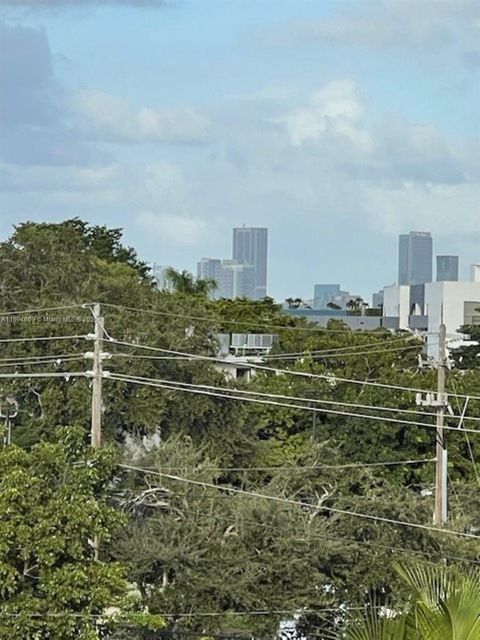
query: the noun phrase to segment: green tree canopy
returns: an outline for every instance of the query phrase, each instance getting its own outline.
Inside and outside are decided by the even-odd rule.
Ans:
[[[105,545],[122,521],[119,513],[108,505],[107,488],[114,475],[114,460],[111,449],[93,451],[86,445],[83,430],[76,428],[61,428],[57,442],[36,444],[29,453],[13,445],[0,450],[0,638],[7,640],[64,640],[68,638],[90,640],[98,637],[100,620],[106,608],[119,606],[127,591],[124,570],[119,564],[94,560],[93,539],[98,535]]]

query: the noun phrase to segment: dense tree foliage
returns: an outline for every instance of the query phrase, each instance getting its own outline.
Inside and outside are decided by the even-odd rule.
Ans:
[[[468,336],[468,343],[453,350],[451,355],[452,361],[457,369],[464,370],[480,369],[480,327],[476,326],[468,326],[466,325],[461,328],[462,333]]]
[[[109,355],[103,366],[113,377],[104,382],[103,405],[104,441],[116,447],[117,461],[141,470],[110,466],[109,504],[126,520],[111,542],[103,534],[105,559],[111,558],[127,568],[126,577],[151,614],[167,614],[168,631],[187,629],[192,633],[249,632],[259,636],[275,634],[281,620],[296,615],[304,633],[332,634],[340,622],[338,607],[361,606],[375,598],[386,601],[392,592],[407,596],[408,590],[392,569],[398,557],[423,564],[445,558],[452,565],[480,562],[479,541],[430,531],[433,503],[435,438],[433,409],[417,407],[411,388],[435,389],[436,370],[418,365],[424,342],[408,334],[391,334],[388,330],[351,331],[340,321],[331,321],[327,330],[285,313],[270,297],[259,301],[209,299],[209,285],[201,286],[188,274],[176,273],[177,286],[159,292],[134,250],[121,245],[121,231],[72,220],[59,224],[22,224],[0,248],[0,344],[2,373],[64,373],[58,378],[1,378],[0,396],[15,395],[21,407],[13,428],[14,447],[4,453],[24,461],[44,450],[60,453],[55,438],[55,425],[79,424],[85,434],[89,431],[91,392],[89,378],[68,375],[92,368],[85,354],[92,349],[92,301],[101,301],[106,331],[103,349]],[[450,529],[474,532],[480,529],[476,457],[480,449],[479,434],[449,431]],[[214,367],[218,333],[275,333],[275,348],[250,382],[230,379]],[[477,360],[472,358],[448,372],[447,380],[454,417],[448,414],[446,425],[456,427],[467,400],[461,395],[480,396]],[[156,386],[164,380],[216,388],[255,392],[260,403],[206,394]],[[467,401],[465,425],[474,428],[480,415],[480,403],[474,398]],[[388,523],[388,519],[423,524],[427,530]],[[178,357],[183,353],[207,356],[206,360]],[[251,611],[290,612],[250,616]],[[344,380],[375,382],[378,386],[351,383]],[[348,513],[371,515],[384,520],[362,518]],[[144,629],[137,637],[149,637]]]
[[[112,450],[103,449],[93,452],[84,443],[84,435],[81,429],[63,428],[56,443],[39,443],[28,452],[14,445],[0,450],[0,638],[26,640],[37,638],[48,640],[63,640],[69,638],[96,639],[102,613],[108,608],[120,605],[127,592],[124,571],[119,564],[94,560],[93,542],[95,536],[100,536],[105,545],[123,520],[119,512],[108,505],[106,490],[115,470]]]

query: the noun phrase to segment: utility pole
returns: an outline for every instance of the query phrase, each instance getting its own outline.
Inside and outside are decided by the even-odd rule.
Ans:
[[[102,422],[102,347],[104,328],[104,319],[101,315],[100,303],[95,303],[93,312],[95,325],[94,336],[93,367],[92,409],[91,418],[91,446],[98,449],[101,446]]]
[[[104,319],[101,315],[101,308],[99,303],[95,303],[93,310],[94,322],[95,323],[94,330],[93,371],[92,394],[91,429],[91,446],[98,449],[101,445],[102,429],[102,374],[103,376],[102,363],[103,357],[102,348],[104,329]],[[98,535],[94,535],[93,543],[95,561],[99,559],[100,541]]]
[[[436,478],[434,524],[441,527],[447,520],[447,448],[445,439],[444,428],[445,411],[447,403],[445,391],[445,375],[447,354],[446,353],[446,326],[442,323],[439,328],[439,354],[437,372],[437,404],[436,435]]]
[[[14,397],[10,396],[5,398],[0,398],[0,419],[4,417],[5,423],[5,429],[4,433],[3,442],[4,446],[7,446],[11,444],[11,434],[12,424],[11,420],[17,416],[19,409],[19,405],[17,401]]]

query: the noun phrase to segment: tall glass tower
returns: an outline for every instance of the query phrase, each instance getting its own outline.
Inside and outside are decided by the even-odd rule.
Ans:
[[[243,227],[233,229],[233,260],[240,264],[246,265],[250,265],[254,267],[254,299],[261,299],[267,295],[267,268],[268,246],[268,228]]]
[[[399,236],[399,250],[398,285],[408,285],[423,284],[432,281],[433,242],[430,232],[412,232],[408,234],[403,234]]]

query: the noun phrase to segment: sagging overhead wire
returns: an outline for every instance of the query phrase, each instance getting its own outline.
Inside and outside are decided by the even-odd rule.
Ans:
[[[342,383],[405,391],[412,393],[436,394],[436,390],[382,383],[366,380],[351,379],[338,376],[332,373],[326,374],[320,374],[289,369],[271,367],[245,360],[244,364],[252,369],[270,372],[280,375],[289,375],[308,378],[325,380],[330,384]],[[108,335],[106,336],[111,344],[116,344],[129,347],[183,357],[184,359],[201,360],[225,365],[230,363],[228,360],[219,357],[202,355],[170,349],[168,349],[124,341],[118,340]],[[449,395],[480,400],[480,396],[466,395],[447,392]]]
[[[268,361],[275,360],[297,360],[301,358],[322,359],[350,357],[377,354],[385,354],[408,351],[417,350],[423,346],[419,344],[417,345],[398,347],[379,349],[372,349],[365,351],[348,351],[336,353],[306,352],[300,356],[295,354],[291,355],[286,354],[285,356],[279,355],[272,356],[268,355],[262,356],[262,358]]]
[[[0,378],[7,379],[15,379],[46,378],[63,378],[67,379],[75,377],[91,377],[89,372],[80,372],[52,372],[30,373],[13,372],[9,373],[0,373]]]
[[[195,388],[191,388],[183,386],[178,386],[183,383],[165,384],[145,381],[137,378],[120,374],[109,373],[107,377],[112,380],[164,389],[172,391],[196,394],[233,400],[280,407],[304,410],[314,413],[323,413],[391,423],[403,425],[436,429],[436,425],[431,423],[424,423],[401,419],[357,413],[353,412],[339,411],[322,407],[321,408],[275,401],[246,396],[241,396],[232,394],[216,392]],[[480,430],[463,427],[461,430],[456,427],[444,426],[444,430],[460,431],[464,430],[473,433],[480,433]]]
[[[76,361],[84,361],[85,357],[82,355],[78,355],[76,356],[58,357],[52,358],[33,360],[20,361],[16,361],[4,363],[0,360],[0,368],[28,367],[42,365],[55,365],[59,366],[64,363],[70,363]]]
[[[320,464],[300,466],[275,466],[243,467],[216,467],[200,466],[190,467],[187,465],[172,467],[165,465],[161,465],[162,471],[181,471],[192,470],[204,472],[244,472],[273,471],[306,473],[312,471],[326,469],[343,469],[394,466],[413,465],[436,462],[436,458],[423,458],[421,459],[416,459],[389,461],[365,462],[359,462],[340,464]],[[151,470],[151,467],[142,467],[146,470]]]
[[[233,320],[228,320],[213,316],[209,317],[205,316],[199,316],[148,309],[143,309],[101,302],[102,306],[138,313],[146,313],[161,317],[170,317],[209,322],[213,324],[249,326],[254,327],[261,327],[279,330],[290,331],[299,331],[332,334],[347,334],[351,335],[367,333],[371,334],[371,331],[363,330],[353,331],[349,329],[339,330],[341,329],[330,329],[326,327],[304,327],[279,325],[266,322],[261,323],[257,322]]]
[[[236,394],[244,396],[263,397],[284,400],[295,401],[299,401],[311,404],[338,406],[353,408],[366,409],[391,413],[397,413],[417,415],[424,417],[429,416],[435,417],[437,414],[433,412],[423,411],[393,407],[379,406],[341,401],[312,397],[304,397],[268,392],[261,392],[248,389],[243,389],[228,387],[222,387],[215,385],[210,385],[195,383],[189,383],[181,381],[147,377],[130,374],[125,374],[114,372],[110,375],[117,375],[121,376],[126,375],[139,380],[173,385],[190,388],[196,388],[210,391]],[[470,419],[480,421],[480,418],[467,418]]]
[[[36,342],[40,342],[60,340],[88,339],[89,339],[89,335],[71,335],[67,336],[53,336],[35,337],[13,338],[4,339],[0,339],[0,343],[17,343]]]
[[[78,303],[76,304],[50,307],[26,309],[0,312],[0,317],[18,316],[22,315],[48,312],[79,308],[88,308],[92,303]]]
[[[245,495],[254,499],[260,499],[309,509],[315,511],[326,511],[340,515],[369,520],[385,524],[391,524],[399,526],[424,530],[441,535],[457,536],[469,539],[480,540],[480,536],[469,532],[463,532],[450,529],[440,529],[433,526],[390,518],[346,510],[320,504],[315,505],[307,502],[269,495],[247,490],[190,479],[158,471],[151,471],[131,465],[119,464],[118,467],[168,479],[173,481],[241,495]]]
[[[269,359],[276,358],[280,359],[286,356],[302,356],[326,354],[367,348],[370,347],[377,347],[383,344],[389,345],[398,343],[399,342],[412,342],[417,336],[413,335],[404,336],[396,338],[390,338],[390,335],[385,339],[363,344],[351,345],[340,347],[312,350],[307,349],[302,351],[267,354],[264,357]],[[422,346],[422,343],[419,342],[417,346]]]

